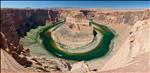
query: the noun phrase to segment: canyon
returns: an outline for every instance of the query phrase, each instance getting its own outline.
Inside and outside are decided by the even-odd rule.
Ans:
[[[3,73],[7,73],[5,72],[11,73],[8,70],[16,72],[16,71],[20,69],[20,72],[25,72],[23,73],[30,72],[55,72],[62,73],[62,72],[66,73],[68,72],[75,73],[79,72],[84,73],[106,73],[121,72],[119,73],[130,72],[145,73],[149,72],[149,66],[150,38],[150,9],[138,10],[122,10],[100,9],[64,9],[66,8],[58,9],[16,9],[2,8],[1,11],[1,33],[0,37],[1,41],[1,69]],[[76,63],[72,64],[71,64],[66,60],[61,59],[51,60],[47,60],[47,58],[40,56],[42,57],[30,57],[28,56],[32,53],[31,52],[30,48],[26,48],[20,43],[20,39],[26,36],[27,36],[27,32],[32,31],[30,30],[35,29],[40,26],[44,26],[50,24],[54,24],[58,22],[60,17],[64,17],[66,18],[66,22],[64,28],[61,28],[51,34],[54,36],[59,36],[63,34],[59,32],[64,30],[74,33],[78,33],[85,32],[86,36],[76,37],[78,38],[68,36],[65,34],[66,39],[65,40],[60,37],[57,37],[61,39],[60,40],[54,39],[55,40],[64,44],[75,47],[80,47],[82,44],[77,44],[82,41],[85,45],[93,40],[93,29],[94,29],[87,19],[92,19],[97,23],[102,24],[113,29],[114,33],[116,33],[116,37],[114,39],[111,43],[112,43],[111,48],[112,46],[111,52],[103,58],[101,59],[97,59],[86,62],[84,61],[80,61]],[[79,40],[75,42],[76,43],[77,43],[75,46],[73,41],[75,39]],[[72,43],[67,43],[70,42]],[[74,45],[69,45],[72,44]]]

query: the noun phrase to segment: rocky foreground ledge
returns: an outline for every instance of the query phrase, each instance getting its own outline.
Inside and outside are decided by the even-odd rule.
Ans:
[[[76,72],[87,73],[87,72],[92,73],[111,73],[118,72],[122,73],[124,72],[129,73],[127,72],[134,73],[134,72],[141,73],[147,73],[149,70],[149,49],[150,32],[149,34],[150,26],[150,18],[149,20],[150,15],[150,11],[149,9],[145,10],[135,10],[129,11],[131,10],[125,11],[126,10],[120,11],[119,10],[113,11],[114,10],[109,11],[95,10],[95,9],[90,11],[93,11],[87,14],[88,15],[95,16],[93,17],[97,22],[106,23],[107,23],[109,27],[113,28],[119,34],[116,46],[114,46],[113,55],[110,56],[103,60],[103,59],[95,61],[96,62],[90,61],[95,64],[91,65],[90,63],[80,62],[74,64],[69,66],[69,64],[65,61],[60,60],[54,63],[50,63],[50,65],[55,65],[47,68],[46,63],[52,62],[40,57],[28,58],[29,52],[30,50],[26,48],[21,48],[21,44],[19,42],[21,36],[19,35],[24,35],[23,33],[29,30],[29,26],[26,25],[33,25],[29,22],[41,23],[41,17],[37,17],[40,15],[44,17],[48,15],[43,16],[42,14],[48,14],[48,10],[34,10],[36,11],[29,9],[30,10],[22,9],[2,9],[1,12],[1,27],[3,27],[0,31],[5,35],[0,38],[4,40],[1,43],[2,47],[1,48],[1,72],[4,73],[20,72],[25,73],[29,72],[33,73],[37,73],[34,71],[42,72],[46,72],[47,70],[52,72],[59,73],[63,73],[61,72],[67,73],[71,72],[76,73]],[[81,10],[77,10],[73,9],[74,10],[62,10],[50,11],[49,15],[54,14],[56,14],[56,16],[60,14],[62,16],[66,16],[73,11],[77,12]],[[29,19],[27,18],[32,18],[34,15],[35,17],[33,20],[29,21]],[[46,21],[45,18],[42,18],[44,20],[43,24]],[[29,66],[32,66],[33,68],[28,69]],[[17,16],[13,14],[15,14],[20,14]],[[49,17],[53,18],[53,15]],[[23,26],[25,28],[22,30]],[[99,65],[98,67],[94,65]],[[70,69],[71,66],[71,71]]]

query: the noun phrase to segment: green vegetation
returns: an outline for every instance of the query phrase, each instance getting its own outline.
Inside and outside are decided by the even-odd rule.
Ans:
[[[98,30],[96,31],[102,33],[103,36],[101,40],[97,46],[90,51],[82,53],[73,53],[67,52],[59,48],[57,44],[56,46],[56,42],[52,39],[51,34],[52,33],[46,34],[46,33],[49,29],[53,29],[51,31],[55,30],[56,29],[63,24],[64,24],[65,21],[60,21],[56,23],[57,24],[51,25],[39,26],[38,28],[34,29],[32,29],[29,33],[28,31],[27,36],[22,39],[23,45],[31,49],[33,49],[33,46],[34,48],[34,51],[33,52],[39,49],[42,50],[46,50],[45,49],[50,53],[51,53],[55,56],[66,59],[71,60],[78,60],[76,61],[85,60],[89,60],[97,58],[102,57],[108,53],[110,49],[109,46],[110,45],[112,40],[115,36],[111,30],[107,27],[103,25],[98,24],[92,21],[90,23],[94,26],[94,30]],[[37,48],[35,48],[33,45],[36,45]],[[43,51],[39,51],[41,52]]]

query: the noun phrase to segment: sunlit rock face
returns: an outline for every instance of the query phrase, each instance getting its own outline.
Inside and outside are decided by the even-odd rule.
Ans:
[[[84,15],[82,12],[72,11],[68,17],[66,17],[66,20],[65,25],[64,25],[56,30],[56,31],[53,32],[53,36],[54,40],[60,43],[69,47],[75,48],[83,46],[91,42],[92,42],[93,38],[94,38],[93,31],[93,27],[89,24],[89,20]]]
[[[48,22],[52,22],[53,23],[58,22],[58,20],[60,17],[60,11],[56,10],[48,10],[48,15],[49,19]]]
[[[150,50],[149,52],[150,47],[149,43],[150,35],[150,22],[149,24],[150,19],[148,19],[150,16],[150,9],[144,10],[94,10],[93,8],[92,12],[86,14],[89,15],[94,16],[93,19],[98,23],[102,23],[106,24],[115,30],[118,34],[117,41],[115,41],[116,45],[112,50],[113,53],[108,56],[108,57],[96,60],[94,60],[88,63],[84,62],[79,63],[75,63],[75,65],[72,65],[72,70],[70,70],[74,73],[82,72],[84,71],[94,73],[92,72],[100,73],[98,72],[107,73],[112,73],[117,72],[122,73],[127,72],[147,73],[149,70],[148,62],[149,56]],[[29,9],[31,10],[17,9],[2,9],[1,12],[1,24],[0,24],[2,27],[1,32],[3,32],[6,38],[8,43],[10,43],[11,46],[9,48],[11,51],[13,48],[13,52],[23,52],[21,47],[17,47],[17,46],[21,45],[19,41],[21,37],[20,35],[22,35],[31,29],[32,23],[36,23],[34,25],[38,26],[40,25],[44,25],[49,15],[49,21],[53,21],[53,19],[57,21],[57,17],[59,14],[56,10],[56,18],[51,15],[55,15],[55,11],[51,13],[50,12],[48,16],[48,10],[37,10]],[[87,18],[82,15],[78,9],[73,9],[75,10],[61,10],[63,11],[57,10],[60,11],[60,16],[66,17],[67,20],[65,24],[53,32],[53,36],[57,36],[53,39],[59,42],[61,41],[57,38],[61,39],[62,43],[69,45],[67,46],[72,46],[71,43],[73,44],[77,44],[78,45],[72,47],[77,47],[81,45],[76,43],[80,41],[80,43],[89,42],[93,39],[93,29],[90,25],[87,19]],[[15,63],[17,59],[13,60],[8,57],[9,53],[7,56],[2,50],[1,53],[1,59],[2,59],[1,63],[1,67],[9,67],[6,71],[10,70],[16,66],[17,70],[15,70],[20,72],[18,68],[21,68],[18,63],[9,64],[9,66],[5,63],[9,61],[11,63],[15,61]],[[36,66],[35,67],[35,71],[39,70],[40,69],[45,68],[45,64],[41,61],[39,61],[39,62],[43,64],[39,67],[38,62],[38,60],[34,66],[33,64],[32,67]],[[80,36],[77,38],[75,37],[76,33],[81,33],[83,32],[83,30],[86,35]],[[38,54],[36,59],[37,59],[41,56],[43,56],[43,54]],[[50,67],[51,63],[50,64],[46,64],[48,68],[52,69],[54,69]],[[42,58],[46,63],[52,62],[53,61],[48,61]],[[77,19],[75,19],[75,15],[77,15],[80,17]],[[18,30],[22,31],[20,32],[22,33],[17,33]],[[62,28],[65,33],[59,32],[62,31]],[[37,51],[37,46],[35,46],[35,50]],[[66,41],[70,42],[68,43],[64,42]],[[32,47],[28,49],[33,49],[33,47]],[[19,60],[25,63],[25,61]],[[63,64],[65,63],[59,62],[57,62]],[[61,36],[65,38],[63,38],[59,37]],[[39,51],[40,53],[44,51]],[[80,18],[83,16],[81,20]],[[4,43],[3,40],[2,43]],[[66,23],[69,22],[68,24]],[[61,35],[63,34],[64,36]],[[32,53],[31,51],[30,54]],[[59,67],[62,68],[64,67]]]

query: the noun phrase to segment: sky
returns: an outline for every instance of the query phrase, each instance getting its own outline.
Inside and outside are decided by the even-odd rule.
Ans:
[[[1,1],[1,8],[28,8],[26,7],[35,8],[47,8],[62,7],[72,7],[87,8],[150,8],[150,1]]]

